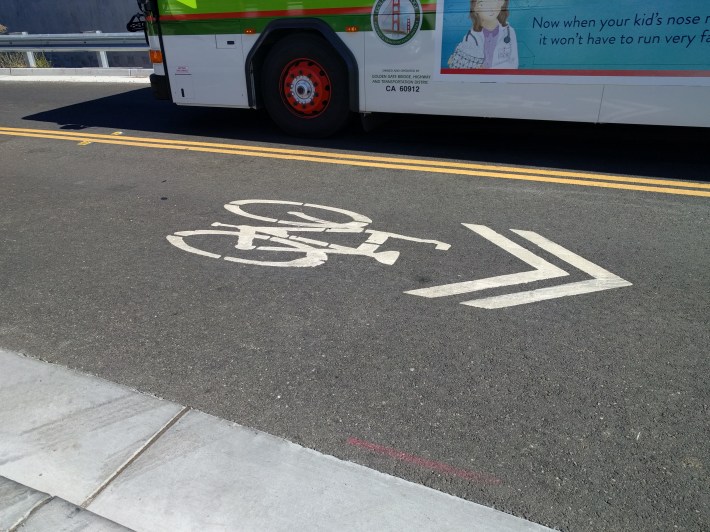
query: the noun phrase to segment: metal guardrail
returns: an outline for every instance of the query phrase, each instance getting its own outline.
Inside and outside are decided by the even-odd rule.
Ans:
[[[25,32],[6,35],[0,35],[0,52],[23,52],[27,54],[28,63],[30,67],[36,67],[34,52],[97,52],[101,68],[108,68],[109,64],[106,52],[133,52],[147,51],[149,49],[144,33],[103,33],[99,31],[67,34],[29,34]]]

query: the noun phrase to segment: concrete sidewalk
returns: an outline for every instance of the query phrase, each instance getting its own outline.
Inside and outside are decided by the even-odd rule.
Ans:
[[[0,349],[0,478],[0,514],[0,530],[131,530],[142,531],[281,530],[474,531],[540,531],[549,529],[513,516],[302,447],[282,439],[96,378]]]
[[[126,531],[130,530],[59,498],[37,491],[0,476],[0,531],[16,530],[26,532],[91,530],[89,531]]]

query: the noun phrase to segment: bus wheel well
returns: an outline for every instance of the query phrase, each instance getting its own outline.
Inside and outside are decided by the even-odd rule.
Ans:
[[[263,100],[261,93],[263,74],[263,66],[267,56],[276,43],[288,37],[295,35],[308,35],[318,37],[326,41],[343,63],[348,73],[349,99],[351,111],[357,112],[359,108],[359,79],[357,63],[352,53],[332,29],[319,19],[289,19],[271,22],[266,28],[248,54],[246,64],[246,70],[249,105],[254,108],[263,108]]]

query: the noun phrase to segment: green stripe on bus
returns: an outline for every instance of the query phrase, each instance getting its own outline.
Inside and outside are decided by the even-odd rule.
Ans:
[[[229,34],[243,33],[246,28],[261,34],[274,18],[251,18],[247,20],[237,19],[198,21],[188,23],[182,22],[161,22],[163,35],[196,35]],[[369,17],[345,17],[322,18],[335,32],[344,32],[347,26],[357,26],[363,31],[371,31]]]
[[[277,19],[271,18],[257,18],[241,19],[227,19],[196,21],[161,21],[161,27],[163,35],[175,36],[182,35],[238,34],[243,32],[246,28],[252,29],[257,33],[263,32],[270,22]],[[351,15],[347,16],[317,17],[322,20],[336,32],[345,32],[348,26],[357,26],[359,31],[372,31],[371,20],[368,15]],[[430,31],[435,29],[436,18],[435,13],[423,14],[421,30]]]
[[[293,10],[293,16],[302,16],[302,11],[313,11],[335,9],[344,9],[351,8],[361,10],[365,8],[371,10],[375,0],[303,0],[297,3],[279,0],[159,0],[158,4],[160,15],[192,15],[226,13],[253,13],[257,15],[261,12],[286,11]],[[429,0],[421,3],[424,10],[433,11],[437,2]]]
[[[245,0],[241,1],[229,0],[159,0],[159,12],[165,15],[214,13],[271,11],[293,9],[322,9],[372,6],[372,2],[365,0],[320,0],[302,1],[297,3],[280,0]]]

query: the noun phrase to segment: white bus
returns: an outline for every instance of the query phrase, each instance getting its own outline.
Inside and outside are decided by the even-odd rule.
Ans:
[[[342,128],[352,113],[399,113],[609,123],[710,127],[710,0],[137,0],[145,21],[143,25],[148,39],[154,71],[150,81],[157,96],[181,105],[266,109],[276,124],[291,135],[328,136]]]

